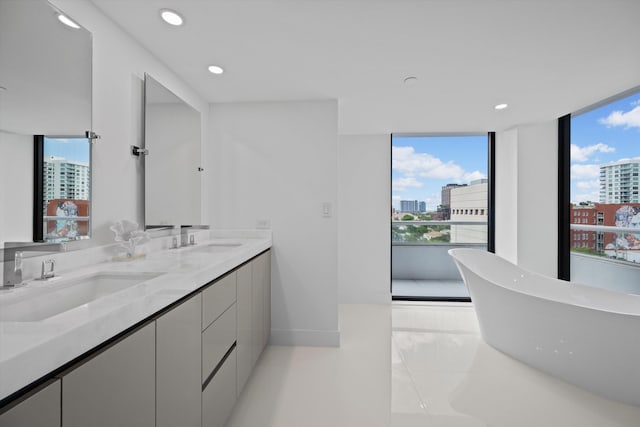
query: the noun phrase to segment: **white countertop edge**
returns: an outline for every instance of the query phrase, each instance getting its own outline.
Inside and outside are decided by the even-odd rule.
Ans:
[[[129,262],[114,262],[102,263],[83,269],[85,274],[90,271],[122,271],[137,272],[160,271],[169,264],[172,269],[146,283],[145,294],[132,300],[127,299],[129,289],[88,305],[40,322],[0,322],[0,400],[5,398],[54,371],[140,322],[150,317],[189,294],[268,249],[272,246],[271,230],[210,230],[209,236],[214,240],[229,239],[242,244],[225,252],[210,254],[197,251],[197,247],[175,250],[165,250],[148,254],[146,258]],[[201,247],[210,242],[197,242]]]

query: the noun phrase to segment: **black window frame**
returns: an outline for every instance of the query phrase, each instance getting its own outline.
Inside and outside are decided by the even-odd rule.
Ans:
[[[604,99],[591,105],[558,118],[558,183],[557,187],[558,195],[558,225],[557,230],[558,234],[557,261],[557,278],[561,280],[571,281],[570,268],[571,270],[570,257],[571,250],[570,243],[570,210],[571,206],[570,193],[571,178],[570,174],[571,164],[571,157],[570,153],[571,141],[571,118],[596,109],[621,99],[640,92],[640,86],[636,86],[617,94]]]
[[[488,154],[487,159],[488,163],[487,172],[488,187],[487,214],[487,251],[495,254],[495,174],[496,132],[491,131],[487,133],[487,146]],[[396,296],[393,295],[392,272],[390,268],[389,275],[389,291],[391,295],[392,301],[421,301],[426,302],[430,301],[447,302],[472,302],[471,298],[454,297]],[[389,176],[391,180],[393,155],[391,151],[393,146],[393,134],[390,134],[390,153]],[[392,251],[389,252],[389,266],[392,262]],[[389,206],[392,206],[392,192],[390,192]],[[463,135],[466,133],[450,133],[451,136]],[[392,232],[390,226],[390,244],[393,240]],[[431,134],[425,133],[425,137]]]

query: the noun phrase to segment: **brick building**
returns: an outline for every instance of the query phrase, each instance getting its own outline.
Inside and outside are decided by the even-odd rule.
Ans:
[[[637,246],[638,235],[640,235],[640,204],[636,203],[626,204],[622,203],[612,204],[593,203],[588,205],[572,205],[570,211],[570,224],[589,225],[596,225],[638,228],[638,233],[620,233],[577,230],[571,229],[570,234],[570,248],[575,249],[581,248],[594,250],[603,254],[615,247],[632,250]]]

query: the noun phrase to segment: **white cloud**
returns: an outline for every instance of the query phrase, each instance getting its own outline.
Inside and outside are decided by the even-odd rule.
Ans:
[[[479,171],[475,171],[471,172],[468,172],[464,174],[463,183],[467,183],[474,180],[487,178],[487,176],[483,173]]]
[[[598,122],[605,125],[609,127],[623,126],[626,128],[631,128],[635,127],[640,129],[640,104],[631,110],[626,112],[620,111],[614,111],[605,118],[598,119]]]
[[[411,188],[421,188],[424,184],[412,177],[403,177],[401,178],[397,178],[393,179],[392,184],[392,190],[398,192],[403,192]]]
[[[593,180],[579,181],[575,183],[575,187],[577,191],[573,192],[572,190],[572,203],[577,203],[586,201],[590,201],[595,202],[599,201],[599,194],[600,184],[598,178]]]
[[[590,155],[597,152],[606,153],[614,152],[615,148],[603,143],[599,143],[597,144],[584,147],[580,147],[574,144],[571,144],[571,160],[577,162],[584,162],[588,160]]]
[[[576,164],[571,166],[571,179],[592,179],[599,178],[600,170],[600,166],[591,164],[585,165]]]
[[[448,180],[459,183],[467,183],[473,179],[487,178],[484,174],[479,171],[467,172],[460,166],[451,161],[445,163],[442,160],[427,153],[416,153],[413,147],[394,147],[392,149],[392,169],[408,177],[416,177]]]
[[[586,191],[600,188],[600,184],[599,180],[595,179],[597,180],[584,181],[580,181],[576,182],[576,188]]]

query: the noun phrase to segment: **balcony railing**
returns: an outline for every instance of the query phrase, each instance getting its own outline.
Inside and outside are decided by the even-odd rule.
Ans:
[[[626,262],[632,264],[640,264],[640,227],[624,227],[597,225],[575,224],[570,224],[570,230],[575,231],[581,231],[595,233],[595,239],[572,239],[572,251],[594,256],[605,257],[612,260],[616,260]],[[595,241],[595,247],[591,246],[591,240]]]
[[[437,299],[461,301],[468,300],[469,296],[456,265],[448,253],[448,249],[466,247],[487,250],[487,221],[432,221],[391,221],[392,239],[391,258],[392,296],[396,299]]]
[[[391,221],[392,241],[392,245],[444,245],[467,244],[482,244],[486,245],[487,239],[487,221],[440,221],[430,220],[428,221]]]

